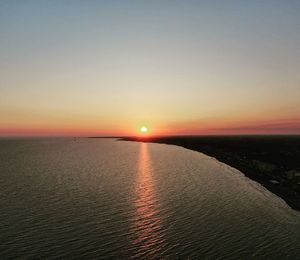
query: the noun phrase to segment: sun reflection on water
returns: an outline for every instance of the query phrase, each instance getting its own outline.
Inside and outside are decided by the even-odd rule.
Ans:
[[[132,243],[135,249],[135,253],[134,257],[140,258],[138,257],[146,256],[150,258],[161,254],[164,242],[164,234],[162,228],[157,193],[155,187],[155,182],[153,178],[153,172],[151,164],[151,160],[148,151],[148,143],[141,143],[139,159],[139,165],[135,183],[135,197],[134,204],[135,212],[133,218],[133,234]]]

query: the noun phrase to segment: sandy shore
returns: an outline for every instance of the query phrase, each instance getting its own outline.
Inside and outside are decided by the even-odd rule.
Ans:
[[[249,178],[258,182],[275,194],[285,200],[287,204],[294,209],[300,210],[300,177],[296,177],[300,170],[300,136],[176,136],[170,137],[156,137],[148,138],[126,137],[119,139],[126,141],[148,142],[169,144],[181,146],[193,150],[198,151],[215,158],[241,171]]]

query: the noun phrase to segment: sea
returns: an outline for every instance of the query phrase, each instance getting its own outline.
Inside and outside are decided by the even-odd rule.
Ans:
[[[292,209],[280,198],[273,194],[257,183],[245,177],[243,173],[204,154],[176,146],[170,145],[123,141],[117,139],[67,138],[40,138],[14,139],[0,139],[0,259],[300,259],[300,213]]]

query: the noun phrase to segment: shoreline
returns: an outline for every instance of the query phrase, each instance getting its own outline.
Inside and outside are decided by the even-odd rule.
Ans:
[[[166,144],[179,146],[208,155],[217,159],[217,160],[241,171],[246,177],[259,183],[271,192],[283,199],[292,209],[300,211],[300,182],[298,178],[288,178],[291,173],[300,173],[300,136],[181,136],[177,137],[157,137],[147,138],[127,137],[119,138],[118,140],[126,141],[145,142]]]

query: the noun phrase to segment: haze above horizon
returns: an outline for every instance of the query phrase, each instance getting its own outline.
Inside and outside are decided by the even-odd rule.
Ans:
[[[230,134],[300,134],[300,2],[295,0],[279,1],[176,1],[1,1],[0,6],[0,136],[63,135],[89,136],[94,135],[132,135],[140,132],[142,125],[153,135]]]

